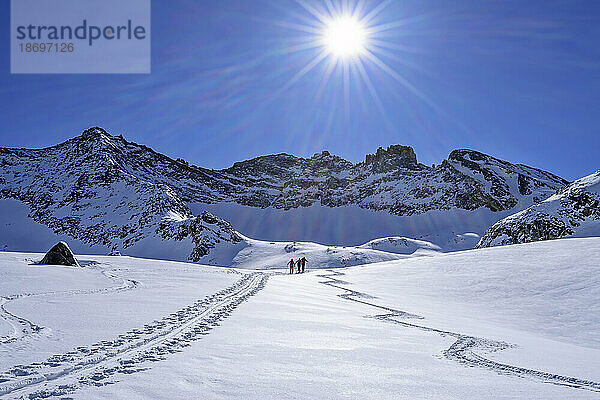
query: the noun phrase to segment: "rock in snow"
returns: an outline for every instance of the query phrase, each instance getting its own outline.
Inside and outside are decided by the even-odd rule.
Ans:
[[[74,255],[69,247],[66,243],[61,241],[55,245],[48,251],[44,257],[40,262],[40,264],[45,265],[56,265],[75,266],[79,266],[79,264],[74,256]]]
[[[544,201],[499,221],[492,226],[480,240],[478,247],[486,247],[529,242],[567,237],[579,237],[600,236],[600,170],[593,174],[580,179],[566,186]]]

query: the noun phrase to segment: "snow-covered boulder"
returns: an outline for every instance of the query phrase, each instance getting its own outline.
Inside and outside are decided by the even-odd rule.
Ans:
[[[553,239],[565,237],[579,237],[600,236],[600,170],[593,174],[580,179],[566,186],[544,201],[499,221],[491,227],[481,239],[477,247],[486,247]]]
[[[40,262],[40,264],[45,265],[56,265],[75,266],[79,266],[79,264],[70,248],[66,243],[61,241],[55,245],[48,251],[44,257]]]

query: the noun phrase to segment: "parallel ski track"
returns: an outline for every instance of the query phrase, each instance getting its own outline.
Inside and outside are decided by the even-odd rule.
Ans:
[[[165,359],[170,354],[178,352],[206,334],[223,320],[239,305],[262,289],[267,282],[268,274],[258,273],[250,273],[245,275],[231,286],[138,329],[131,330],[111,341],[101,341],[88,347],[79,347],[67,353],[52,356],[43,362],[26,365],[18,365],[0,374],[0,396],[33,400],[65,396],[87,385],[101,386],[111,383],[110,378],[117,374],[129,374],[147,369],[148,363]]]
[[[408,319],[424,319],[421,316],[375,304],[363,299],[373,299],[371,295],[343,287],[349,283],[337,278],[346,275],[341,272],[333,270],[327,270],[328,274],[320,274],[319,277],[328,279],[319,283],[330,286],[346,292],[337,296],[343,299],[359,303],[385,311],[384,313],[368,317],[410,328],[414,328],[456,338],[456,341],[442,354],[447,358],[468,366],[483,368],[494,371],[500,374],[508,374],[524,378],[537,379],[547,383],[592,391],[600,393],[600,383],[588,380],[545,372],[493,361],[475,353],[474,350],[478,349],[493,352],[503,350],[513,346],[505,342],[495,341],[439,329],[420,324],[404,321]]]

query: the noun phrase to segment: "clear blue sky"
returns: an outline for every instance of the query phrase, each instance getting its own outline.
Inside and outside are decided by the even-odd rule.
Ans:
[[[356,163],[378,147],[398,143],[414,146],[421,163],[438,163],[456,148],[473,148],[504,159],[547,169],[570,180],[600,169],[600,2],[569,0],[490,1],[394,0],[377,16],[377,25],[402,21],[384,33],[390,49],[379,57],[404,84],[372,63],[364,62],[374,92],[370,92],[355,70],[351,77],[349,93],[345,91],[341,72],[335,69],[326,85],[321,85],[328,64],[326,60],[294,82],[292,78],[316,55],[317,50],[290,51],[290,47],[305,39],[307,34],[291,28],[291,24],[312,24],[316,19],[294,0],[152,0],[152,75],[9,75],[9,1],[1,2],[0,20],[5,27],[0,50],[5,56],[0,59],[0,147],[43,147],[63,141],[96,124],[175,158],[182,157],[194,164],[214,168],[228,167],[235,161],[269,153],[286,152],[306,157],[325,149]],[[380,1],[367,2],[367,8],[376,6]]]

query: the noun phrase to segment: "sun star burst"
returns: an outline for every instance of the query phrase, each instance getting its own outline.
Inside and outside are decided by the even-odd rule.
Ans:
[[[327,50],[334,56],[342,58],[357,56],[364,52],[367,40],[367,33],[365,27],[357,18],[347,15],[331,18],[324,26],[323,43]]]

